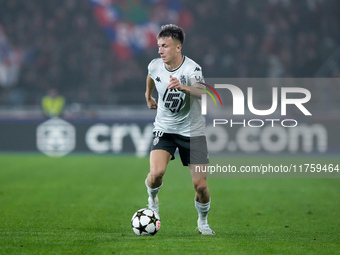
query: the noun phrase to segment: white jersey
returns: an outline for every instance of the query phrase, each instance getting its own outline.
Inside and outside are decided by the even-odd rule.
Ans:
[[[204,82],[201,67],[196,62],[185,56],[180,66],[173,70],[168,70],[160,57],[151,61],[148,67],[148,75],[154,80],[158,94],[158,104],[157,113],[154,124],[154,131],[159,131],[167,133],[178,134],[188,137],[205,135],[205,119],[201,113],[201,107],[199,99],[194,98],[176,89],[166,89],[170,82],[170,76],[177,78],[182,85],[191,86],[197,82]]]

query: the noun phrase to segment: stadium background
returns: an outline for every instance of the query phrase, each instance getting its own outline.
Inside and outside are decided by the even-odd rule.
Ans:
[[[170,0],[0,0],[0,254],[228,254],[232,255],[257,254],[339,254],[340,247],[339,192],[339,172],[312,172],[306,175],[262,175],[231,178],[229,174],[208,179],[212,200],[212,209],[209,213],[209,223],[217,234],[213,237],[199,236],[196,230],[196,211],[193,204],[194,193],[189,172],[184,170],[179,159],[170,163],[160,195],[162,225],[159,233],[151,238],[136,236],[131,229],[131,215],[146,204],[144,180],[149,168],[148,152],[151,141],[151,130],[155,112],[147,109],[144,96],[147,67],[150,60],[158,56],[154,36],[162,23],[177,23],[185,28],[187,39],[182,52],[201,64],[205,78],[260,79],[301,78],[301,86],[311,91],[312,98],[307,107],[314,115],[303,117],[301,112],[285,117],[298,119],[299,127],[289,129],[280,127],[255,129],[241,128],[226,128],[219,132],[224,138],[214,139],[218,163],[236,166],[287,165],[303,166],[313,164],[328,168],[339,165],[340,138],[339,133],[340,79],[340,16],[340,0],[216,0],[212,1]],[[67,101],[61,118],[45,118],[40,102],[50,88],[55,88]],[[255,107],[267,110],[271,103],[270,87],[256,87]],[[231,101],[222,97],[224,106],[231,107]]]
[[[55,88],[66,100],[62,118],[76,127],[75,151],[91,151],[113,153],[135,153],[146,156],[147,145],[140,153],[134,144],[134,138],[145,138],[144,143],[150,140],[145,131],[153,121],[154,112],[147,110],[144,97],[148,61],[158,56],[154,36],[162,24],[175,23],[184,27],[187,37],[183,52],[202,65],[205,77],[250,78],[340,78],[340,60],[339,33],[340,19],[338,13],[340,2],[335,0],[321,1],[315,0],[301,1],[279,0],[243,1],[175,1],[112,1],[108,0],[70,1],[34,1],[12,0],[1,1],[0,20],[0,99],[1,151],[36,151],[38,142],[37,127],[46,120],[41,109],[41,100],[50,88]],[[314,118],[326,124],[328,129],[334,129],[339,120],[337,112],[340,104],[340,87],[337,82],[308,87],[313,97],[312,105]],[[97,123],[103,126],[96,128],[102,132],[92,135],[93,144],[97,142],[100,148],[94,150],[90,148],[91,138],[87,131]],[[335,131],[329,131],[331,146],[331,151],[337,150],[339,145]],[[264,92],[263,97],[257,98],[260,104],[269,100]],[[121,125],[128,127],[126,132],[114,131]],[[110,135],[116,133],[120,140],[115,143]],[[105,144],[101,139],[111,141],[112,145]],[[316,150],[312,147],[309,152]]]

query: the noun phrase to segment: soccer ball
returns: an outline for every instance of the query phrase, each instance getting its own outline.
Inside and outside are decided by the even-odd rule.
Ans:
[[[161,224],[160,219],[158,213],[150,209],[143,208],[143,209],[138,210],[133,216],[131,222],[132,228],[136,235],[155,235],[159,229]]]

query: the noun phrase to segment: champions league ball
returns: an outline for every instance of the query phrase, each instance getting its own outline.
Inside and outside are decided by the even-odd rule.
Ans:
[[[131,222],[132,228],[136,235],[155,235],[159,229],[160,227],[161,221],[160,223],[160,218],[157,212],[153,211],[149,209],[144,208],[139,210],[133,215]]]

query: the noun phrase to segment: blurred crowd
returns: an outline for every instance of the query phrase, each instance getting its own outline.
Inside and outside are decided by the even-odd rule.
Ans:
[[[111,45],[95,17],[89,1],[81,0],[69,0],[65,1],[55,0],[44,1],[32,0],[0,0],[0,26],[12,46],[25,52],[16,84],[11,86],[0,86],[0,106],[13,106],[40,105],[42,98],[49,89],[54,88],[65,97],[67,103],[76,103],[82,105],[139,105],[144,103],[145,78],[147,74],[147,66],[150,60],[157,57],[157,47],[138,54],[127,60],[120,61],[111,49]],[[186,31],[187,38],[182,51],[202,66],[204,75],[210,77],[327,77],[340,78],[340,55],[339,51],[340,33],[340,0],[222,0],[206,1],[182,0],[183,5],[192,13],[192,24]],[[340,86],[330,85],[326,88],[328,96],[339,95]],[[332,100],[339,103],[335,96]]]

